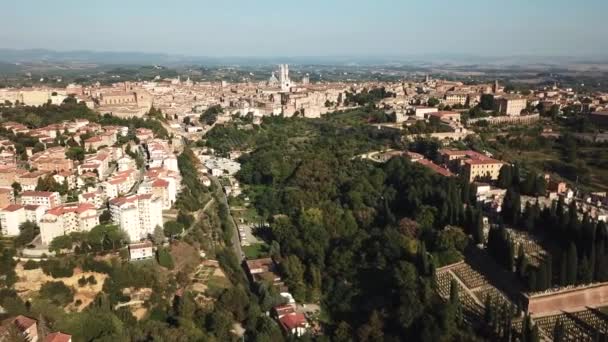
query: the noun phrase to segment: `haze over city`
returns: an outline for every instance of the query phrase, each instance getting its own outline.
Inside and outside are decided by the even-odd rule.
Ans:
[[[465,1],[459,2],[444,0],[418,1],[349,1],[345,0],[325,1],[253,1],[241,0],[219,1],[123,1],[83,2],[72,0],[58,2],[35,0],[31,1],[9,1],[4,4],[4,17],[0,26],[0,47],[21,49],[40,48],[64,51],[76,50],[149,52],[201,56],[401,56],[432,54],[484,56],[606,56],[608,52],[608,26],[602,24],[608,11],[608,1],[591,0],[580,3],[564,0]]]

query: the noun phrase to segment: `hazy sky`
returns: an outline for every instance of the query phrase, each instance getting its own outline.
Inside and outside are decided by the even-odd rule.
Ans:
[[[5,0],[3,4],[0,25],[0,48],[45,48],[59,50],[78,50],[158,52],[204,56],[392,56],[449,53],[480,55],[534,55],[587,56],[608,55],[608,26],[606,22],[608,0],[397,0],[214,0],[105,0],[101,1],[49,0]]]

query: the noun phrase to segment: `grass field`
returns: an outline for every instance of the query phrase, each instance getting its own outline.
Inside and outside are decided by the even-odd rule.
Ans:
[[[269,247],[267,244],[263,243],[259,243],[257,244],[253,244],[249,246],[245,246],[243,247],[243,251],[245,254],[247,259],[256,259],[260,258],[267,257],[269,253]]]

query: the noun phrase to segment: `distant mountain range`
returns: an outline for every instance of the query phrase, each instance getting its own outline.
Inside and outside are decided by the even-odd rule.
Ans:
[[[77,63],[105,65],[118,64],[131,64],[135,65],[150,64],[158,64],[171,66],[180,65],[263,65],[283,63],[298,64],[340,65],[348,66],[365,65],[453,65],[521,66],[528,65],[563,66],[575,64],[608,64],[608,57],[583,57],[505,56],[485,57],[462,54],[419,54],[408,56],[333,56],[271,57],[219,57],[189,56],[176,54],[131,52],[106,52],[82,50],[72,51],[59,51],[43,49],[29,49],[23,50],[0,48],[0,62],[9,63],[31,63],[35,64],[64,63]]]

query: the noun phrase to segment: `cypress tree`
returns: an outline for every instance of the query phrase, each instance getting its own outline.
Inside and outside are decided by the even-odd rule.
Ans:
[[[424,275],[428,275],[430,271],[428,256],[425,244],[424,242],[421,242],[418,249],[418,260],[420,272]]]
[[[520,183],[520,169],[518,164],[516,164],[513,166],[512,173],[512,185],[515,189],[519,189]]]
[[[559,285],[563,286],[567,285],[568,278],[567,273],[568,273],[567,264],[567,259],[568,261],[567,255],[567,251],[566,251],[562,253],[561,258],[560,266],[559,281]]]
[[[576,245],[572,242],[571,242],[568,249],[567,256],[567,262],[566,269],[567,267],[566,281],[568,285],[577,284],[578,266],[578,259]]]
[[[534,191],[533,191],[535,196],[541,196],[545,195],[546,191],[546,182],[544,177],[537,177],[535,178],[534,187]]]
[[[505,189],[511,187],[511,186],[513,182],[511,170],[512,169],[510,165],[504,165],[500,170],[498,178],[497,183],[499,187]]]
[[[506,264],[506,265],[509,272],[513,272],[515,255],[514,246],[510,239],[508,237],[506,241],[507,245]]]
[[[483,216],[481,211],[478,211],[478,213],[475,222],[473,233],[473,237],[476,244],[479,244],[484,242],[483,226]]]
[[[538,290],[537,277],[537,269],[530,269],[530,271],[528,277],[528,287],[530,292],[534,292]]]
[[[453,277],[450,284],[450,294],[449,303],[450,305],[453,309],[456,315],[458,321],[460,321],[461,317],[462,317],[461,312],[461,308],[459,296],[459,291],[457,282]]]
[[[564,327],[560,317],[556,321],[553,332],[553,338],[554,342],[564,342],[566,337],[565,336]]]
[[[546,270],[546,264],[542,261],[539,265],[537,279],[537,289],[541,291],[546,290],[548,286],[547,285],[546,281],[547,277]]]
[[[517,258],[516,271],[520,278],[522,278],[525,276],[527,265],[527,260],[526,256],[524,252],[523,245],[520,244],[519,248],[518,249],[518,254]]]
[[[546,288],[550,288],[553,286],[553,282],[552,263],[552,257],[549,253],[545,256],[546,274],[546,278],[545,282],[546,284]]]
[[[587,256],[583,256],[582,260],[578,269],[578,279],[580,283],[588,283],[592,282],[593,278],[593,270],[591,267],[589,260]]]

